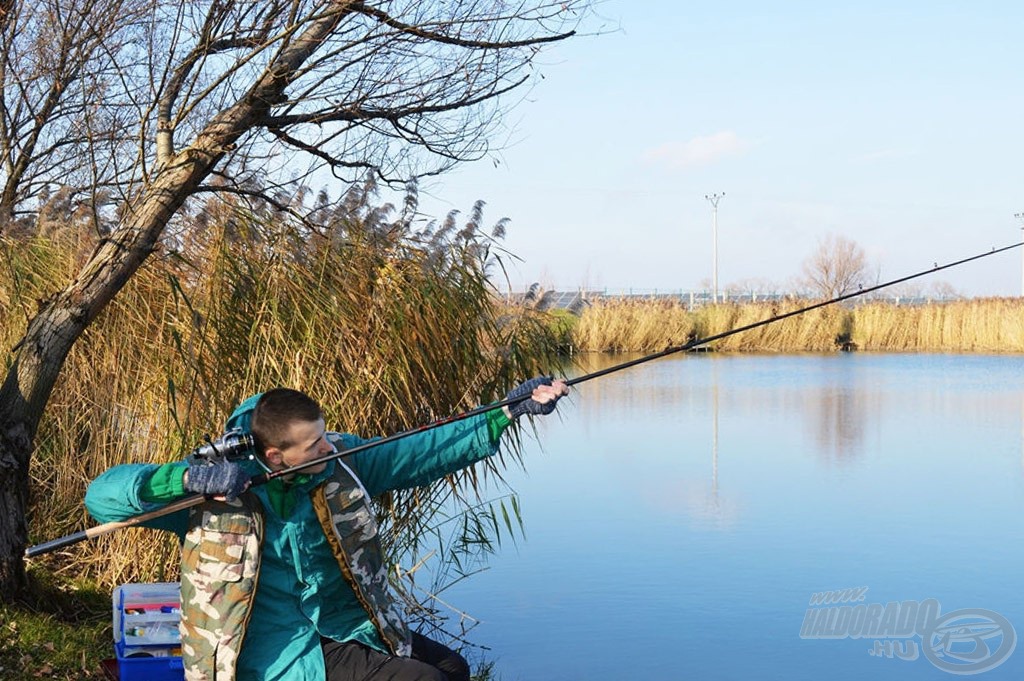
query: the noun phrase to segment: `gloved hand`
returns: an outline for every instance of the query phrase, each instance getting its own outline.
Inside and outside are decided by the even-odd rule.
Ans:
[[[223,495],[228,501],[232,501],[245,490],[250,480],[250,476],[241,465],[233,461],[219,461],[221,462],[193,464],[189,466],[184,481],[185,490],[209,496],[216,496]]]
[[[552,413],[555,409],[557,400],[561,397],[560,393],[547,402],[540,402],[533,398],[527,399],[508,405],[509,414],[513,420],[524,414],[539,415],[546,415]],[[507,394],[506,399],[512,399],[532,394],[535,389],[542,385],[550,386],[554,383],[552,376],[539,376],[519,384]]]

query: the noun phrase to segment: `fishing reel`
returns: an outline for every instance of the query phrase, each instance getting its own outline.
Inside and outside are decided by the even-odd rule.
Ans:
[[[226,461],[255,460],[263,466],[255,452],[255,439],[253,435],[236,428],[226,432],[217,439],[211,439],[209,435],[205,435],[205,442],[194,449],[187,458],[189,465],[210,465]]]

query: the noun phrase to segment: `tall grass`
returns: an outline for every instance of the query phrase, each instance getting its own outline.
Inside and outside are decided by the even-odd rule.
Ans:
[[[696,320],[683,306],[675,302],[612,300],[598,302],[586,307],[571,333],[573,347],[582,351],[599,352],[660,350],[669,345],[685,343],[696,332]]]
[[[573,345],[577,350],[594,352],[621,351],[651,352],[718,334],[796,309],[800,304],[795,302],[785,304],[757,303],[744,305],[724,304],[705,306],[691,312],[681,303],[670,301],[609,300],[595,303],[585,309],[572,332]],[[825,350],[835,349],[836,338],[848,325],[847,312],[839,308],[825,308],[717,341],[713,345],[714,349],[726,351],[766,351]]]
[[[779,322],[763,326],[716,341],[712,345],[713,349],[723,351],[754,351],[769,352],[804,351],[828,351],[836,348],[838,336],[842,334],[848,323],[848,311],[838,307],[827,307],[785,319]],[[798,309],[803,304],[794,301],[783,304],[757,303],[742,305],[721,304],[700,308],[694,312],[696,337],[703,338],[729,331]]]
[[[167,241],[88,330],[69,356],[40,427],[32,468],[31,539],[35,543],[82,529],[90,523],[81,505],[87,482],[111,465],[128,462],[160,462],[178,459],[209,433],[216,433],[234,406],[247,396],[279,384],[305,390],[322,402],[330,426],[372,436],[409,429],[499,398],[514,382],[555,365],[553,336],[540,315],[524,310],[513,316],[495,305],[486,273],[495,266],[479,203],[461,225],[454,214],[423,229],[412,221],[416,195],[411,193],[403,210],[377,204],[372,187],[355,187],[336,205],[321,195],[310,207],[298,196],[288,213],[263,204],[211,201],[184,218]],[[12,347],[39,301],[66,283],[96,241],[84,227],[68,221],[57,233],[1,244],[4,268],[0,275],[2,340]],[[177,578],[176,540],[147,530],[128,530],[39,559],[56,572],[96,579],[102,584]],[[380,505],[393,554],[414,551],[426,530],[438,522],[425,509],[474,515],[481,475],[499,477],[514,449],[477,469],[460,473],[428,490],[392,495]],[[469,551],[481,538],[472,537],[450,550]]]
[[[863,350],[931,351],[995,353],[1008,352],[1024,352],[1024,302],[1020,299],[989,298],[969,300],[915,307],[898,307],[874,303],[857,307],[851,340]]]
[[[820,308],[710,343],[712,349],[722,351],[791,352],[824,352],[842,349],[908,352],[1024,352],[1024,300],[991,298],[909,306],[870,302],[850,307],[837,305]],[[599,302],[585,309],[572,332],[573,346],[582,351],[653,351],[722,333],[780,315],[807,306],[809,301],[790,301],[783,303],[721,304],[702,307],[690,313],[683,304],[661,301],[611,301]]]

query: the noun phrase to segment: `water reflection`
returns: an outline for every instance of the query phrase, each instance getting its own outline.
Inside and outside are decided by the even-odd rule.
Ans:
[[[861,383],[856,374],[828,362],[821,364],[822,373],[816,380],[806,374],[797,380],[781,371],[778,375],[737,382],[731,374],[755,369],[755,363],[767,361],[762,357],[741,357],[708,353],[685,356],[690,372],[667,370],[667,377],[659,379],[630,376],[617,383],[603,386],[588,384],[587,411],[597,418],[612,404],[622,407],[622,392],[629,407],[656,411],[666,404],[680,405],[697,413],[705,412],[711,426],[712,491],[717,490],[720,412],[724,409],[731,413],[748,414],[770,412],[787,421],[797,420],[806,424],[813,446],[806,447],[827,463],[848,464],[864,454],[870,407],[879,405],[881,396],[875,387]],[[581,374],[635,359],[630,355],[590,355],[580,361]],[[625,371],[661,372],[656,362]],[[723,388],[722,368],[728,370],[727,388]]]
[[[884,456],[883,431],[892,420],[906,429],[914,426],[899,415],[920,412],[945,414],[962,421],[983,424],[1004,419],[1012,403],[1013,420],[1024,423],[1024,396],[1015,394],[1011,402],[992,378],[991,358],[809,355],[795,357],[718,355],[712,353],[686,355],[639,365],[579,385],[572,422],[589,437],[599,437],[618,414],[636,414],[635,418],[654,425],[656,432],[623,435],[619,444],[593,453],[628,465],[660,456],[650,448],[672,449],[669,455],[695,461],[699,451],[706,451],[701,468],[665,466],[656,477],[637,481],[640,503],[653,511],[684,516],[697,527],[725,530],[733,526],[744,504],[742,491],[727,478],[728,463],[751,455],[743,449],[755,442],[766,450],[780,446],[772,441],[784,432],[790,438],[795,424],[806,437],[787,444],[789,456],[810,457],[830,467],[847,469],[861,465],[864,456]],[[640,355],[588,354],[577,357],[573,375],[587,374],[635,359]],[[929,368],[935,362],[957,367],[955,383],[952,374]],[[1024,424],[1020,435],[1020,471],[1024,471]]]
[[[711,429],[707,458],[708,464],[699,475],[680,475],[678,470],[670,469],[651,479],[638,481],[641,503],[657,513],[687,517],[693,527],[723,531],[733,526],[740,514],[741,504],[727,489],[724,493],[720,486],[720,414],[723,401],[718,362],[707,362],[710,380],[697,376],[681,376],[673,371],[661,372],[655,363],[624,370],[623,374],[611,374],[586,383],[577,401],[579,410],[572,417],[587,434],[606,425],[610,414],[634,409],[649,416],[663,414],[674,431],[681,422],[676,412],[706,413]],[[578,357],[575,375],[590,373],[632,360],[640,356],[627,354],[617,355],[589,354]],[[627,460],[650,458],[649,444],[641,438],[624,450],[616,450],[616,454]],[[691,458],[704,440],[695,432],[692,437],[679,438],[680,447],[673,454],[681,458]]]
[[[808,409],[813,430],[817,453],[826,462],[842,464],[849,463],[863,454],[867,415],[867,407],[869,400],[862,391],[844,386],[838,387],[823,386],[811,395],[811,402]]]
[[[710,485],[695,485],[691,483],[689,491],[685,493],[688,504],[690,518],[696,526],[710,529],[723,530],[732,527],[739,514],[739,507],[736,502],[720,493],[719,484],[719,432],[720,388],[717,363],[712,363],[712,432]]]

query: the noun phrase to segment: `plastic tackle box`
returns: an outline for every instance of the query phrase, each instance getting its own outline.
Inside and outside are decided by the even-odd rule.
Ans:
[[[184,677],[180,647],[180,636],[178,625],[180,618],[180,582],[164,583],[132,583],[119,586],[113,591],[113,615],[114,644],[120,681],[182,681]]]

